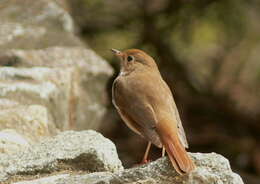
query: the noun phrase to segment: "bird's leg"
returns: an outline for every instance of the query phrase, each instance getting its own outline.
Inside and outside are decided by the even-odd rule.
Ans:
[[[151,146],[151,142],[148,142],[145,153],[142,160],[141,164],[144,164],[148,162],[147,158],[148,158],[149,151]]]
[[[165,147],[163,145],[162,150],[162,157],[166,156],[165,155]]]

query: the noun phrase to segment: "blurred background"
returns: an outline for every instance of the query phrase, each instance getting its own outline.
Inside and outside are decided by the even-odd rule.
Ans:
[[[246,183],[259,183],[260,175],[260,70],[260,1],[256,0],[176,0],[132,0],[127,1],[111,0],[107,1],[101,0],[72,0],[70,4],[70,11],[77,24],[78,33],[92,49],[109,61],[115,70],[119,72],[119,63],[110,52],[109,48],[115,48],[121,50],[132,48],[142,49],[154,57],[158,64],[161,72],[173,92],[187,136],[190,147],[189,152],[216,152],[222,154],[230,160],[233,170],[241,175]],[[120,156],[125,166],[130,167],[141,161],[147,142],[130,131],[122,121],[110,102],[108,111],[101,130],[104,135],[115,142]],[[160,150],[153,146],[150,159],[157,159],[160,155]],[[111,97],[111,87],[116,73],[107,86],[107,92]]]

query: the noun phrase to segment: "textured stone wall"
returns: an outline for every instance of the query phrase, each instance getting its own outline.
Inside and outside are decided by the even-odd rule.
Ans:
[[[9,153],[38,141],[43,137],[54,135],[61,131],[71,129],[79,130],[86,129],[99,129],[102,117],[106,111],[106,92],[105,90],[107,82],[113,73],[113,69],[100,57],[85,45],[80,40],[74,33],[75,27],[72,18],[64,7],[65,1],[62,4],[52,0],[11,0],[4,0],[0,2],[0,135],[7,135],[5,136],[0,136],[0,153]],[[16,142],[10,138],[5,138],[14,136],[19,137],[25,141]]]

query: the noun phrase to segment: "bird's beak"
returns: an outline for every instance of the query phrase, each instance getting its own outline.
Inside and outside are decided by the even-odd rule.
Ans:
[[[114,54],[115,55],[120,58],[123,56],[123,53],[120,51],[116,49],[111,49],[111,50]]]

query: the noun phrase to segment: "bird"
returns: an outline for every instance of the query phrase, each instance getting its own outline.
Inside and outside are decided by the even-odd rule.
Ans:
[[[150,148],[152,144],[162,149],[162,156],[164,156],[166,150],[172,165],[179,174],[181,175],[192,172],[195,168],[195,164],[186,151],[188,145],[186,137],[174,99],[171,91],[167,84],[163,79],[156,63],[154,59],[143,51],[138,49],[129,49],[124,51],[120,51],[116,49],[111,49],[114,55],[120,59],[120,73],[113,82],[112,91],[112,102],[120,116],[129,128],[137,134],[146,139],[148,142],[147,147],[142,162],[146,163]]]

